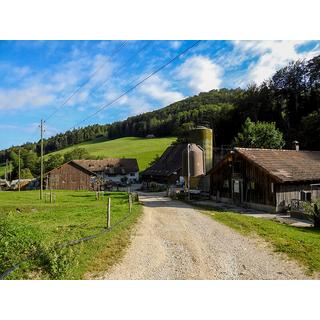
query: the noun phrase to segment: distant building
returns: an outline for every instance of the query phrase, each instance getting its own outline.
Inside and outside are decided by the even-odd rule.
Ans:
[[[19,190],[19,186],[20,186],[20,190],[27,190],[31,189],[29,187],[35,179],[14,179],[16,180],[12,180],[10,184],[10,190]]]
[[[139,181],[139,167],[136,159],[114,158],[107,158],[100,160],[74,160],[64,164],[63,165],[52,170],[45,175],[48,187],[52,189],[88,190],[94,190],[101,186],[105,185],[111,182],[114,183],[134,183]]]
[[[0,191],[8,190],[10,188],[10,184],[9,181],[8,181],[4,179],[0,179]]]
[[[277,212],[287,209],[291,204],[291,200],[310,200],[320,196],[320,151],[309,151],[287,150],[265,149],[236,148],[230,152],[210,171],[211,187],[211,194],[213,199],[218,201],[234,203],[258,209]]]

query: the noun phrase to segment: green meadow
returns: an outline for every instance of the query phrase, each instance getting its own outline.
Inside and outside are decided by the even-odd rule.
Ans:
[[[49,154],[64,154],[72,150],[77,147],[85,148],[89,153],[89,155],[107,157],[117,157],[136,158],[138,162],[140,171],[145,170],[150,162],[154,159],[156,155],[160,156],[170,144],[176,140],[174,137],[156,138],[151,139],[135,137],[126,137],[112,140],[98,139],[83,143],[54,152]]]
[[[138,218],[141,211],[141,206],[137,201],[133,203],[133,210],[129,215],[128,194],[123,192],[106,193],[98,201],[94,192],[84,191],[56,191],[56,203],[49,203],[39,199],[39,191],[26,191],[22,192],[0,192],[0,274],[18,263],[26,261],[5,279],[80,279],[96,277],[105,271],[120,258],[129,241],[131,229]],[[111,197],[111,231],[106,232],[106,210],[108,197]],[[100,234],[97,238],[71,246],[63,246],[62,244],[85,237]]]

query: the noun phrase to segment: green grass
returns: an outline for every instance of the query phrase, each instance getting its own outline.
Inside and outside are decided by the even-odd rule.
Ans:
[[[309,273],[318,272],[320,271],[320,230],[316,230],[312,228],[306,228],[296,227],[280,223],[276,221],[261,218],[249,217],[241,214],[226,212],[220,212],[212,209],[204,211],[210,214],[212,218],[228,226],[245,235],[258,235],[273,245],[275,251],[284,253],[296,260],[306,267]]]
[[[107,196],[111,197],[112,206],[111,225],[115,224],[128,215],[128,197],[126,193],[106,193],[104,199],[96,201],[94,192],[84,191],[56,191],[57,201],[54,205],[39,200],[39,191],[27,191],[23,192],[0,192],[0,273],[31,255],[38,257],[25,263],[8,277],[8,279],[83,279],[89,274],[93,276],[98,274],[117,261],[121,256],[130,239],[130,231],[141,211],[141,205],[135,202],[130,217],[110,231],[95,239],[70,247],[57,249],[56,245],[72,240],[100,233],[106,226],[106,212]]]
[[[87,149],[90,155],[96,156],[111,157],[117,157],[136,158],[138,161],[140,171],[145,170],[150,162],[158,153],[159,157],[164,151],[172,142],[176,140],[174,137],[158,138],[149,139],[136,137],[126,137],[113,140],[98,139],[83,143],[70,147],[51,153],[52,154],[64,154],[70,151],[76,147],[81,147]]]

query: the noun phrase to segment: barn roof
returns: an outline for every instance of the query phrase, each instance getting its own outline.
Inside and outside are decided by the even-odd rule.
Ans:
[[[180,143],[182,144],[177,144],[169,146],[161,156],[159,160],[144,171],[142,175],[145,176],[169,176],[175,172],[182,168],[182,153],[188,144],[184,143]]]
[[[109,171],[110,174],[126,174],[131,172],[135,172],[139,171],[138,163],[136,159],[128,158],[107,158],[99,160],[73,160],[72,162],[84,168],[89,171],[94,173],[104,171]]]
[[[249,161],[261,168],[280,182],[310,181],[320,180],[320,151],[303,151],[289,150],[267,149],[241,148],[235,148],[236,152]]]

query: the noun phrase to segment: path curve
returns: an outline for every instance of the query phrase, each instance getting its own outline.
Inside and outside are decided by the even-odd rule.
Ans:
[[[101,279],[234,279],[306,279],[307,277],[301,268],[293,261],[288,259],[283,255],[273,252],[270,246],[262,240],[246,237],[194,209],[187,204],[154,194],[141,194],[140,199],[144,205],[144,212],[132,237],[132,241],[122,261],[114,266]]]

